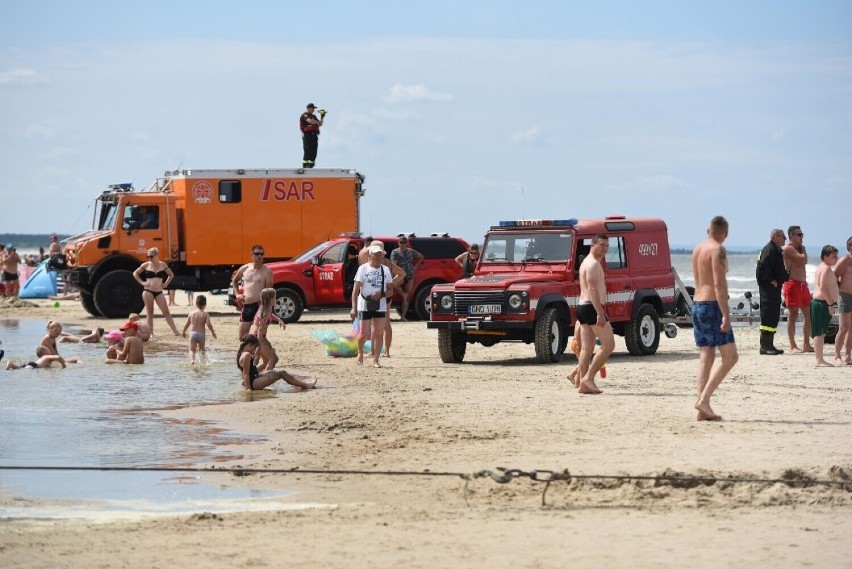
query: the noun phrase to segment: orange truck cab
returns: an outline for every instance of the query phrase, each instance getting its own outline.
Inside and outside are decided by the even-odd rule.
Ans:
[[[364,176],[355,170],[337,169],[292,169],[212,170],[179,170],[167,172],[144,191],[135,191],[130,184],[114,184],[96,198],[93,230],[65,239],[64,259],[59,259],[56,268],[64,270],[66,282],[79,288],[83,305],[92,315],[115,318],[142,311],[141,288],[131,275],[146,258],[147,250],[155,246],[176,275],[169,288],[199,291],[228,288],[232,274],[241,265],[249,261],[250,248],[255,244],[263,245],[268,261],[289,259],[317,243],[345,232],[359,231],[359,200],[364,194]]]
[[[590,250],[592,236],[603,233],[609,237],[609,250],[604,260],[606,287],[605,311],[615,333],[623,335],[629,352],[634,355],[649,355],[655,353],[660,342],[661,318],[675,310],[676,292],[666,225],[662,219],[610,216],[602,219],[530,220],[505,221],[489,229],[473,276],[450,284],[433,286],[431,290],[431,318],[427,326],[438,331],[438,349],[444,363],[457,363],[463,361],[467,344],[476,343],[489,346],[508,341],[533,343],[538,362],[554,363],[560,360],[573,329],[580,292],[579,266]]]

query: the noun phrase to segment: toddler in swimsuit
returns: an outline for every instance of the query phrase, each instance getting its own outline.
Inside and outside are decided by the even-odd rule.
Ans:
[[[187,330],[189,330],[189,358],[190,364],[195,364],[196,351],[200,349],[202,360],[206,362],[205,326],[209,329],[214,339],[217,339],[209,314],[205,312],[206,304],[206,299],[205,295],[199,295],[195,300],[196,309],[189,313],[182,334],[183,338],[187,338]]]

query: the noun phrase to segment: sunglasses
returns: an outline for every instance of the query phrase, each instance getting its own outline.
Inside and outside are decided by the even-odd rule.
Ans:
[[[255,256],[264,256],[264,252],[252,252],[252,255]]]
[[[156,257],[156,255],[148,255],[147,257],[148,259],[152,259]]]
[[[790,235],[796,236],[800,236],[800,237],[804,236],[804,233],[802,232],[798,233],[794,233]]]

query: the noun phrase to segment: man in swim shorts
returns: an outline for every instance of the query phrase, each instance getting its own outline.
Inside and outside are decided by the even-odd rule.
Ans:
[[[838,303],[838,313],[839,327],[835,339],[835,365],[852,365],[852,236],[846,240],[847,253],[837,263],[833,269],[838,281],[839,296]],[[845,351],[845,358],[842,356]]]
[[[264,248],[260,245],[254,245],[251,249],[252,261],[240,267],[233,277],[232,284],[235,293],[239,290],[239,283],[242,278],[243,292],[237,295],[237,305],[242,307],[239,328],[239,340],[248,334],[255,316],[259,310],[261,295],[263,288],[273,288],[273,273],[264,263]]]
[[[6,245],[2,258],[2,262],[3,280],[5,284],[5,298],[17,297],[19,289],[19,281],[18,266],[21,261],[13,244],[10,243]]]
[[[787,329],[790,346],[790,353],[813,352],[814,350],[810,343],[810,313],[811,295],[806,280],[806,266],[808,257],[803,242],[803,232],[800,226],[789,226],[788,233],[788,243],[783,247],[782,254],[785,267],[789,274],[789,279],[784,283],[782,291],[788,311]],[[795,340],[795,330],[798,314],[801,309],[804,324],[803,329],[804,335],[803,348],[799,350]]]
[[[723,244],[728,235],[728,223],[724,217],[716,216],[711,220],[707,238],[696,246],[692,255],[692,263],[695,285],[693,312],[694,333],[700,356],[697,383],[698,399],[694,405],[698,421],[716,421],[722,418],[711,409],[710,399],[722,381],[739,359],[731,326],[728,301],[727,268],[727,254]],[[718,348],[722,361],[714,369],[715,353]]]
[[[612,328],[606,317],[605,308],[606,296],[605,275],[601,262],[609,248],[608,235],[598,234],[592,237],[589,253],[583,261],[579,269],[580,291],[580,303],[577,308],[577,320],[580,324],[580,339],[581,349],[579,357],[577,376],[579,379],[578,392],[582,394],[598,394],[602,392],[595,384],[594,378],[614,349],[614,338]],[[600,350],[593,356],[596,338],[601,340]]]

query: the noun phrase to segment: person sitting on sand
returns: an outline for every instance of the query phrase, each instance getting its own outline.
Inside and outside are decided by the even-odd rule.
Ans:
[[[242,339],[237,355],[237,366],[241,373],[241,384],[247,390],[261,390],[281,379],[292,385],[306,389],[314,388],[316,384],[316,379],[304,380],[298,379],[284,370],[271,370],[259,372],[255,363],[260,347],[260,343],[257,337],[251,334],[247,334]]]
[[[98,327],[88,335],[82,336],[77,336],[63,331],[60,335],[60,343],[99,343],[104,335],[104,328]]]
[[[29,361],[19,365],[11,361],[7,362],[5,369],[7,370],[30,369],[46,369],[51,367],[53,363],[58,363],[62,368],[66,368],[66,362],[61,356],[48,354],[47,348],[43,346],[39,346],[36,350],[36,355],[38,359],[35,361]]]
[[[57,321],[50,320],[47,324],[46,328],[47,332],[43,337],[39,345],[47,348],[49,355],[59,355],[56,344],[56,340],[62,335],[62,325]],[[65,359],[65,363],[80,363],[78,358],[69,358]]]
[[[124,333],[124,346],[118,353],[115,359],[106,359],[105,363],[110,364],[122,363],[129,364],[144,364],[144,355],[143,342],[137,335],[138,323],[129,321],[119,329]]]

